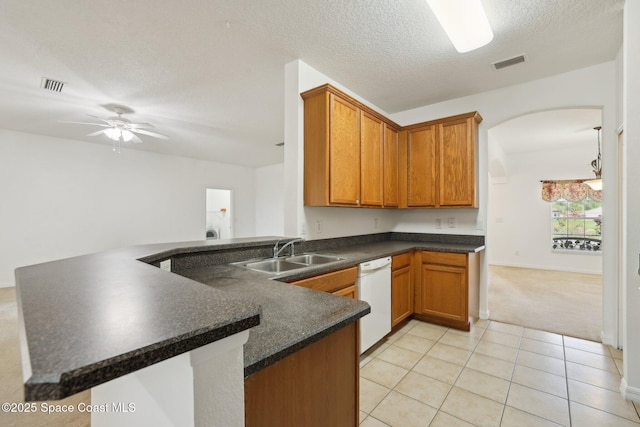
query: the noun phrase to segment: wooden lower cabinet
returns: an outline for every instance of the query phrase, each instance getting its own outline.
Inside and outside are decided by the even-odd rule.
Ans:
[[[413,298],[414,292],[412,264],[413,251],[398,255],[392,257],[391,288],[391,307],[392,327],[394,327],[405,319],[409,317],[413,314],[414,308]]]
[[[357,285],[354,284],[354,285],[332,292],[335,295],[341,296],[353,299],[358,299],[358,292]]]
[[[245,378],[245,427],[273,427],[294,426],[317,427],[357,427],[359,419],[359,364],[358,323],[354,322],[320,340]]]
[[[469,331],[471,323],[469,318],[478,318],[479,304],[478,296],[479,286],[479,266],[477,253],[454,253],[421,251],[417,260],[414,309],[416,318],[430,322]]]
[[[352,295],[354,291],[353,289],[345,290],[348,288],[355,288],[355,293],[357,296],[357,283],[358,267],[352,267],[328,273],[296,281],[290,283],[295,285],[326,292],[328,292],[344,296]],[[344,290],[347,293],[339,293]]]

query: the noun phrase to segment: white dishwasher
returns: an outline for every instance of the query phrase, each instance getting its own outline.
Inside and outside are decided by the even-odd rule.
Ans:
[[[360,350],[361,354],[367,350],[391,331],[391,257],[386,257],[359,264],[358,285],[358,291],[359,299],[367,302],[371,308],[371,313],[365,316],[360,319]]]

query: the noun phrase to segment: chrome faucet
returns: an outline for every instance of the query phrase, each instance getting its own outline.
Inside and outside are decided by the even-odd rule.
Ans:
[[[278,240],[275,245],[273,249],[273,258],[277,258],[283,251],[283,250],[289,246],[290,246],[290,256],[294,256],[295,254],[295,248],[294,244],[297,242],[301,242],[305,240],[301,238],[297,238],[295,239],[290,241],[285,244],[281,247],[279,249],[279,244],[283,239]]]

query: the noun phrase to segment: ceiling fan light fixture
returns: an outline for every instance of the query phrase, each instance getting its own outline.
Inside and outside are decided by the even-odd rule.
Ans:
[[[493,33],[489,24],[486,14],[482,5],[481,0],[426,0],[438,20],[456,49],[460,53],[465,53],[481,47],[489,43],[493,38]]]
[[[108,127],[103,131],[106,136],[115,141],[119,140],[122,134],[121,130],[119,128],[113,127]]]
[[[132,140],[133,138],[133,133],[130,131],[126,129],[125,129],[121,131],[121,136],[124,142],[128,142]]]

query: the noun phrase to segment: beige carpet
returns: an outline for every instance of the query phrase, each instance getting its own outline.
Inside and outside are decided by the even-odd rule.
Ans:
[[[15,288],[0,288],[0,403],[24,403],[22,371],[17,324],[17,310]],[[41,411],[41,402],[36,402],[37,412],[33,413],[8,413],[0,410],[0,426],[32,427],[39,426],[66,426],[77,427],[90,425],[90,414],[75,412],[71,414],[49,414]],[[90,403],[90,390],[75,395],[63,400],[47,402],[49,404],[73,405],[76,409],[80,402]]]
[[[518,325],[600,342],[600,334],[602,327],[602,275],[576,273],[497,266],[490,265],[489,270],[489,297],[488,301],[491,320]]]

